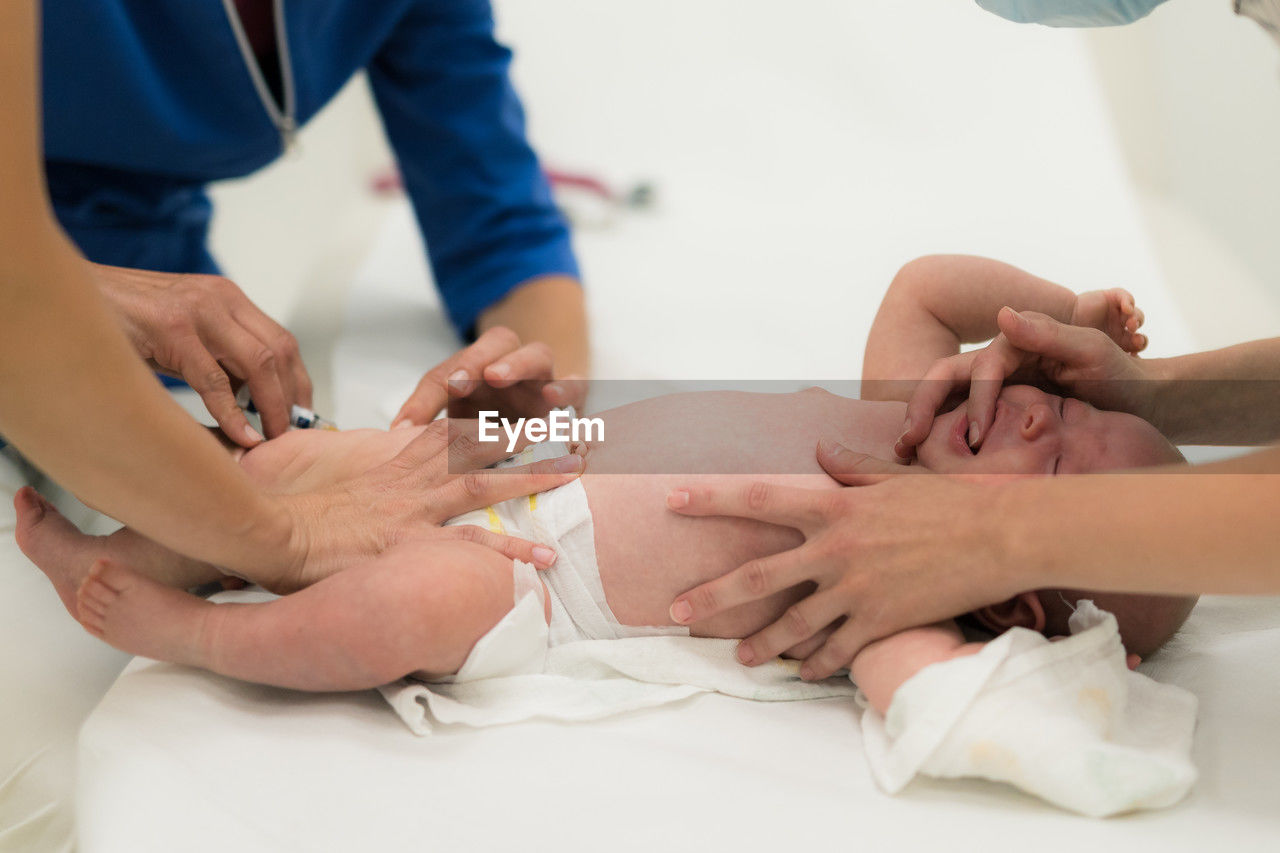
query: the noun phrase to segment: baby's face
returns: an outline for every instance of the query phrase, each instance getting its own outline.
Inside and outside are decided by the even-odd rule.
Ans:
[[[978,450],[971,450],[966,442],[967,425],[965,405],[935,418],[929,437],[916,450],[921,464],[938,473],[1066,474],[1167,464],[1183,461],[1179,453],[1151,424],[1133,415],[1098,410],[1080,400],[1055,396],[1030,386],[1010,386],[1003,389],[997,401],[995,418]]]

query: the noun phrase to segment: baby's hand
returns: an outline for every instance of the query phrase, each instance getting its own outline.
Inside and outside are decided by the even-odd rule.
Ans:
[[[1145,319],[1143,312],[1136,306],[1134,296],[1120,287],[1106,290],[1089,291],[1078,295],[1075,307],[1070,321],[1071,325],[1095,328],[1105,332],[1118,346],[1135,356],[1147,347],[1148,341],[1147,336],[1138,332]]]

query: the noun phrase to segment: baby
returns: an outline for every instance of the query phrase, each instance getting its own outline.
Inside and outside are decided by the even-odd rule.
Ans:
[[[904,402],[848,399],[813,389],[795,394],[698,393],[662,397],[598,413],[607,439],[587,446],[587,474],[565,487],[468,514],[449,523],[476,524],[555,547],[557,562],[545,573],[466,541],[408,542],[288,596],[266,604],[216,606],[179,589],[217,576],[216,570],[187,564],[126,529],[104,539],[82,536],[30,490],[18,494],[19,543],[53,581],[69,610],[94,634],[128,652],[214,670],[231,677],[305,690],[358,690],[417,673],[427,678],[454,673],[474,646],[527,591],[540,596],[553,642],[670,633],[742,638],[773,622],[810,590],[801,586],[684,628],[671,623],[667,609],[677,594],[755,559],[797,546],[802,538],[793,530],[736,518],[691,519],[666,511],[664,498],[673,487],[742,477],[819,488],[838,487],[815,462],[814,446],[824,436],[876,457],[890,458],[905,416]],[[1045,475],[1157,464],[1181,458],[1152,426],[1129,415],[1102,411],[1025,385],[1003,389],[994,423],[977,452],[964,441],[962,410],[940,414],[918,455],[919,465],[941,473],[993,471]],[[292,432],[243,454],[242,465],[251,477],[270,490],[301,490],[337,482],[390,459],[420,431]],[[1086,596],[1117,615],[1126,649],[1141,656],[1157,649],[1182,623],[1195,600],[1055,591],[1028,592],[978,611],[972,617],[995,632],[1017,625],[1061,635],[1072,603]],[[897,686],[925,665],[975,651],[950,623],[903,632],[867,647],[851,665],[853,677],[882,712]],[[876,320],[877,328],[907,326],[913,304],[934,323],[946,326],[908,265],[895,281]],[[1074,309],[1100,302],[1097,320],[1125,343],[1133,342],[1135,310],[1123,291],[1069,298]],[[975,259],[952,259],[938,267],[965,313],[988,284]],[[1051,308],[1042,281],[1019,272],[1017,294],[1001,289],[987,299],[990,319],[1002,304]],[[883,360],[869,348],[866,376],[884,377]],[[801,658],[813,649],[812,641],[790,651]]]

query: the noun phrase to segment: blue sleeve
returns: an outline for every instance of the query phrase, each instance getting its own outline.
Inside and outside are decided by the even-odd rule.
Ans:
[[[377,53],[368,70],[373,91],[424,236],[432,269],[452,323],[464,337],[471,338],[479,314],[525,280],[547,274],[579,275],[566,222],[552,201],[548,182],[525,136],[524,114],[508,75],[511,53],[495,41],[492,12],[488,0],[417,0]]]

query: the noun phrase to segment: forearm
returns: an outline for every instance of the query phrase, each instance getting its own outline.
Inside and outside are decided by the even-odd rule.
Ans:
[[[923,256],[905,265],[893,281],[882,302],[870,332],[864,362],[864,379],[876,381],[870,397],[865,387],[863,397],[878,399],[907,399],[914,384],[936,360],[957,354],[961,344],[986,340],[1000,333],[995,319],[1001,307],[1041,312],[1064,322],[1071,322],[1077,296],[1072,291],[1009,265],[985,258],[956,255]]]
[[[1136,473],[1024,479],[995,487],[989,517],[993,535],[1001,540],[1001,594],[1012,594],[1024,589],[1057,587],[1171,594],[1280,594],[1280,527],[1274,522],[1280,501],[1280,448],[1273,448],[1244,457],[1204,466],[1149,469]]]
[[[1262,444],[1280,440],[1280,337],[1241,344],[1218,350],[1147,362],[1149,372],[1156,378],[1151,395],[1134,394],[1135,398],[1151,398],[1150,411],[1141,412],[1168,436],[1179,443],[1223,444]]]
[[[27,247],[22,257],[6,261],[0,307],[0,432],[40,468],[88,503],[167,546],[191,556],[241,571],[260,569],[285,555],[290,530],[282,507],[254,489],[236,465],[203,430],[171,400],[133,352],[86,273],[84,262],[62,238]]]
[[[872,706],[882,715],[886,714],[894,696],[899,687],[921,670],[930,665],[975,652],[981,648],[981,644],[966,644],[960,630],[952,620],[900,632],[865,646],[854,659],[850,667],[851,678],[863,692]]]
[[[476,328],[482,333],[493,326],[505,326],[515,331],[523,343],[540,341],[551,347],[557,377],[589,375],[590,366],[588,333],[582,287],[574,278],[562,275],[548,275],[531,279],[510,292],[504,299],[482,312]]]

